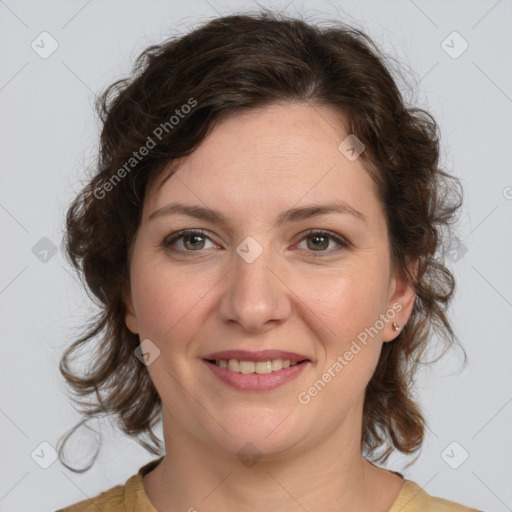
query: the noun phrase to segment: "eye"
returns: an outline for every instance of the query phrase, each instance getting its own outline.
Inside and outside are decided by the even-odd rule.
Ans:
[[[341,237],[330,232],[321,230],[311,230],[302,238],[301,243],[305,241],[308,252],[320,253],[314,256],[320,256],[329,255],[350,247],[349,243]],[[183,230],[167,236],[162,243],[163,247],[171,251],[178,252],[198,252],[209,247],[205,247],[206,241],[213,243],[209,237],[201,230]],[[338,247],[331,250],[326,250],[333,241]]]
[[[317,230],[312,230],[306,234],[306,236],[300,241],[306,241],[306,248],[312,252],[321,253],[314,256],[324,256],[324,254],[329,255],[344,249],[349,248],[350,244],[345,240],[339,236],[327,231]],[[328,251],[325,249],[327,249],[333,240],[339,247]]]
[[[167,249],[174,251],[190,252],[199,251],[205,248],[206,239],[210,241],[212,240],[200,230],[184,230],[172,234],[163,241],[162,245]],[[178,241],[182,242],[182,247],[176,247]]]

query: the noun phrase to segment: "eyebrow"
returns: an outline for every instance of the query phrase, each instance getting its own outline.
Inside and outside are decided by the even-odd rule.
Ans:
[[[277,218],[274,227],[287,223],[295,222],[308,219],[312,217],[334,213],[350,215],[367,223],[367,219],[365,215],[351,206],[344,202],[336,202],[338,203],[316,204],[303,207],[298,207],[287,210],[280,213]],[[197,205],[189,205],[173,202],[156,210],[149,215],[149,220],[165,215],[176,214],[181,214],[219,224],[228,225],[229,223],[226,217],[219,211],[209,208]]]

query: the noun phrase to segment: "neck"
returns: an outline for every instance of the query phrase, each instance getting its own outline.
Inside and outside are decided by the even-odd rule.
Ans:
[[[200,510],[206,512],[224,510],[243,510],[248,512],[265,510],[296,511],[300,508],[309,512],[325,510],[341,510],[348,512],[371,510],[378,512],[387,512],[400,492],[403,480],[392,473],[373,466],[360,455],[360,439],[353,439],[341,428],[315,444],[286,455],[272,457],[264,455],[258,460],[241,462],[236,454],[213,448],[200,442],[188,432],[164,416],[164,425],[173,425],[166,431],[173,433],[165,436],[166,456],[156,468],[144,477],[144,487],[155,508],[160,512],[173,512],[179,510]]]

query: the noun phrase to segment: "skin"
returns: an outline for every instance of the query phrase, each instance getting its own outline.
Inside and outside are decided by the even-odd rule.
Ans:
[[[326,511],[388,511],[399,494],[404,481],[399,475],[373,465],[362,457],[360,447],[364,392],[378,361],[383,342],[393,342],[397,335],[389,321],[306,406],[296,398],[318,380],[361,333],[396,304],[402,306],[393,319],[400,325],[406,323],[414,303],[414,291],[392,271],[385,212],[360,157],[351,162],[337,147],[348,136],[343,116],[329,108],[298,102],[276,104],[235,116],[220,123],[192,154],[182,160],[172,178],[156,181],[147,192],[140,226],[134,241],[130,266],[130,287],[126,295],[126,326],[143,340],[150,339],[161,352],[147,368],[161,398],[166,458],[142,480],[148,497],[159,512],[195,509],[203,511],[237,510]],[[282,349],[305,355],[311,361],[297,378],[272,391],[238,391],[217,380],[201,360],[207,353],[231,349]],[[341,200],[363,213],[367,223],[349,214],[332,213],[273,227],[277,214],[291,208]],[[221,211],[229,222],[228,226],[179,214],[160,215],[149,220],[150,213],[172,202],[204,206]],[[235,250],[250,235],[264,250],[252,263],[247,263]],[[178,239],[173,252],[162,244],[169,235],[183,229],[204,229],[206,237]],[[255,445],[263,458],[249,468],[237,458],[237,453],[248,441]],[[327,230],[349,241],[348,249],[338,245],[333,238],[322,239],[318,249],[307,230]]]

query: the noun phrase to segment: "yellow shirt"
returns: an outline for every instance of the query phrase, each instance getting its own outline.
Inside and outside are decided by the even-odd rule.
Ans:
[[[137,474],[129,478],[124,486],[119,485],[108,490],[91,499],[85,500],[62,509],[56,512],[157,512],[145,492],[142,480],[143,476],[157,466],[163,456],[141,467]],[[388,512],[483,512],[445,499],[430,496],[415,482],[406,479],[399,495]]]

